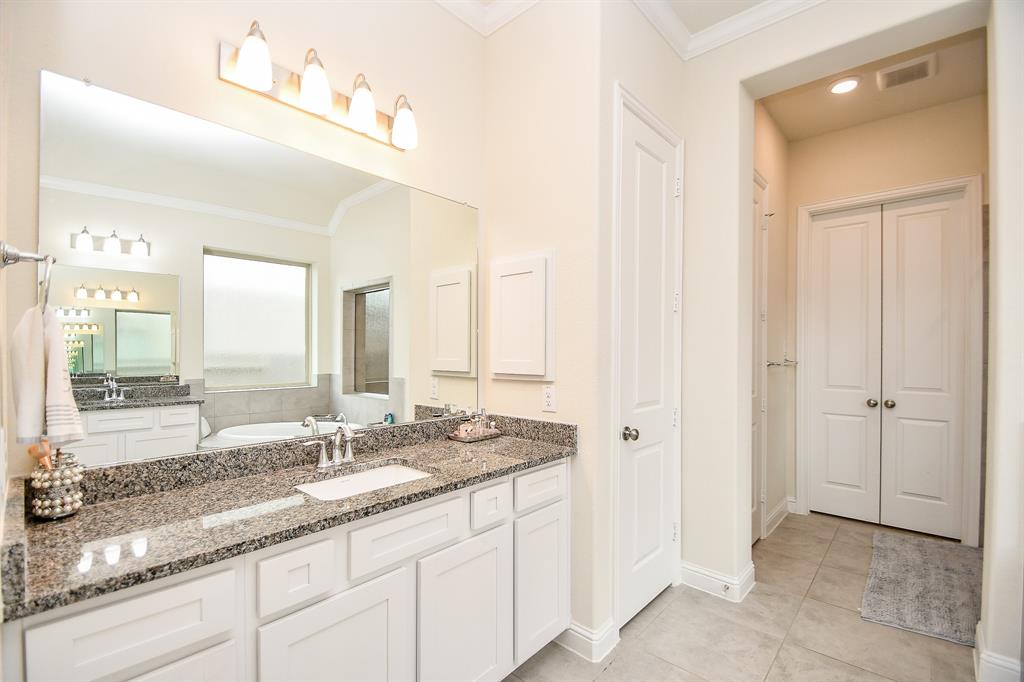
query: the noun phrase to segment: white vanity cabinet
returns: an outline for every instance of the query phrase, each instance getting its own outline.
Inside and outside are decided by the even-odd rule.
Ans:
[[[568,462],[562,461],[423,501],[163,579],[4,624],[4,673],[6,679],[48,680],[161,680],[219,682],[230,680],[444,681],[501,680],[569,626],[569,569]],[[24,641],[22,650],[10,643]]]
[[[68,445],[65,449],[77,455],[80,463],[89,466],[176,455],[195,451],[199,440],[199,406],[194,404],[171,406],[86,411],[81,413],[85,439]]]

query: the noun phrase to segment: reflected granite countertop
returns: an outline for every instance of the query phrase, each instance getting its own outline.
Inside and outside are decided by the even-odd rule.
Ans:
[[[568,457],[576,452],[575,426],[498,417],[510,435],[473,444],[460,443],[443,438],[453,424],[417,423],[367,431],[367,445],[357,449],[355,463],[324,473],[315,472],[315,448],[301,448],[301,439],[88,470],[84,488],[88,505],[74,516],[54,521],[37,521],[25,517],[25,479],[12,479],[8,492],[2,553],[4,620],[24,617],[206,565]],[[296,490],[295,486],[393,463],[406,464],[431,475],[421,479],[335,501],[322,501]]]
[[[80,412],[127,409],[182,406],[183,405],[200,405],[204,403],[203,399],[192,396],[158,396],[143,398],[130,398],[106,401],[102,400],[82,401],[76,402]]]

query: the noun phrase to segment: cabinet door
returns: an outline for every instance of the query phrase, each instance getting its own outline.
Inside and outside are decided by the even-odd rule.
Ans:
[[[512,570],[512,526],[504,525],[420,560],[419,564],[419,679],[423,682],[439,681],[500,680],[511,671],[513,659],[512,605],[513,595]]]
[[[569,626],[569,558],[568,515],[563,501],[527,515],[515,521],[515,642],[517,663],[524,662]]]
[[[163,457],[194,452],[197,446],[197,434],[195,426],[175,426],[145,431],[129,431],[124,434],[126,459],[129,461],[146,458]]]
[[[234,641],[232,640],[167,665],[133,679],[133,682],[233,682],[241,678],[238,667],[238,652]]]
[[[344,592],[258,629],[258,667],[260,681],[280,680],[373,682],[378,681],[407,681],[415,678],[415,620],[414,575],[411,569],[402,568]]]
[[[87,466],[110,464],[123,461],[120,444],[122,437],[119,433],[101,433],[90,435],[84,439],[70,444],[64,449],[76,455],[80,464]]]

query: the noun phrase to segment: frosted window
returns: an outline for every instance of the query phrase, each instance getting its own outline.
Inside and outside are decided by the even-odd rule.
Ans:
[[[308,294],[309,266],[206,253],[204,257],[204,377],[206,387],[215,389],[271,387],[309,384],[308,340],[309,310]]]
[[[137,312],[117,310],[115,316],[116,338],[116,375],[123,376],[160,375],[171,373],[173,364],[173,335],[170,313]]]
[[[389,391],[389,364],[390,288],[379,289],[355,294],[355,311],[354,322],[355,328],[354,363],[356,391],[387,395]]]

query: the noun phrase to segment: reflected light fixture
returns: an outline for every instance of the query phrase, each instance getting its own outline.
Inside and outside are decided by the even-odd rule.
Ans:
[[[75,235],[74,242],[74,249],[80,251],[92,251],[94,247],[92,235],[88,231],[87,226],[83,226],[82,230],[79,234]]]
[[[149,243],[145,241],[143,235],[140,234],[139,239],[131,243],[130,252],[132,256],[140,256],[144,257],[149,255]]]
[[[106,300],[107,296],[106,291],[101,287],[97,288],[94,294],[94,300]]]
[[[140,299],[139,294],[134,288],[128,292],[127,297],[127,301],[130,302],[137,303]]]
[[[122,254],[122,248],[120,239],[115,230],[111,235],[104,240],[104,252],[110,254]]]
[[[76,299],[88,299],[88,291],[83,283],[76,291],[75,294]]]
[[[364,74],[360,73],[356,76],[353,87],[353,94],[350,101],[348,119],[350,127],[359,132],[368,134],[374,131],[376,127],[376,109],[372,92]]]
[[[412,150],[418,146],[418,135],[415,118],[407,97],[403,94],[396,99],[394,120],[391,133],[391,141],[394,146],[404,150]]]
[[[319,115],[326,115],[332,110],[333,102],[333,94],[323,65],[314,48],[310,48],[306,54],[304,71],[300,82],[299,103],[302,108]]]
[[[250,29],[238,52],[235,69],[235,78],[242,85],[257,91],[266,92],[273,88],[272,64],[267,40],[258,23],[255,19],[251,24]]]
[[[859,86],[859,77],[853,76],[846,77],[832,83],[829,87],[829,91],[833,94],[843,94],[851,92]]]
[[[123,299],[123,295],[120,289],[113,289],[110,294],[110,300],[115,301],[120,301]]]

